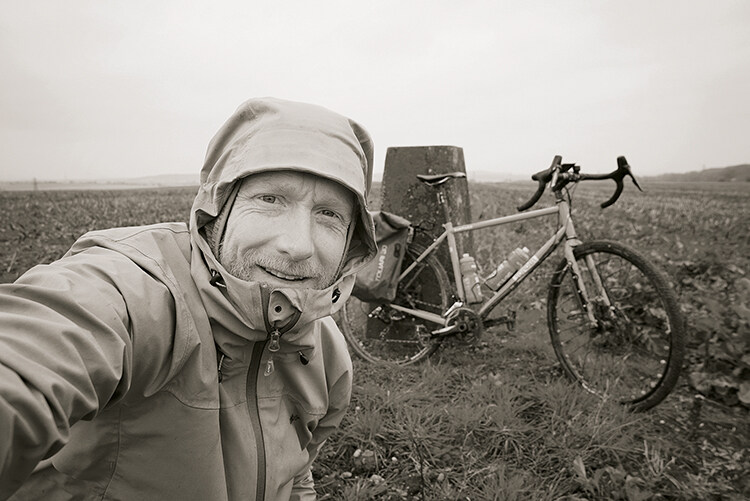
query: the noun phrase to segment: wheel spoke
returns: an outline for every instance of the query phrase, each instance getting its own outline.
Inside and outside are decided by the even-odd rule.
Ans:
[[[426,358],[437,348],[437,342],[429,339],[429,332],[435,329],[435,325],[392,308],[387,304],[378,305],[365,303],[352,296],[344,306],[340,326],[352,350],[367,361],[390,363],[404,365],[417,362]],[[417,309],[441,315],[447,308],[450,293],[447,274],[433,256],[429,256],[411,270],[399,285],[396,297],[392,304],[411,309]],[[421,246],[413,244],[407,250],[402,269],[406,269],[424,250]]]
[[[581,280],[589,298],[586,303],[596,319],[596,327],[592,329],[570,269],[562,262],[553,278],[548,300],[550,331],[554,349],[566,373],[588,390],[598,395],[631,404],[638,408],[644,409],[654,405],[664,398],[675,384],[683,355],[684,343],[681,320],[673,293],[660,273],[635,251],[619,244],[608,242],[594,242],[576,247],[575,253],[581,272]]]

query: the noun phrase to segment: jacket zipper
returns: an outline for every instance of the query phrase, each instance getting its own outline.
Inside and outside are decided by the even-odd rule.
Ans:
[[[267,343],[268,348],[270,355],[267,361],[265,370],[264,371],[264,376],[270,376],[273,372],[275,368],[274,359],[274,354],[279,351],[280,347],[280,339],[281,333],[275,326],[270,333],[270,337]]]
[[[290,320],[283,327],[279,328],[276,321],[270,323],[268,311],[271,294],[271,290],[265,286],[261,286],[261,294],[263,318],[268,336],[267,343],[270,354],[264,372],[264,376],[270,376],[275,369],[274,356],[280,349],[280,337],[286,332],[290,330],[295,326],[301,315],[301,311],[296,311]]]
[[[287,325],[280,329],[270,323],[268,316],[268,308],[271,291],[266,287],[261,286],[261,293],[262,308],[264,321],[269,337],[263,342],[258,342],[254,345],[247,379],[246,392],[252,391],[253,395],[247,394],[248,408],[257,447],[259,449],[257,465],[258,469],[256,492],[256,501],[262,501],[265,497],[266,471],[266,462],[265,447],[259,410],[258,393],[258,383],[261,358],[267,345],[269,349],[270,355],[263,376],[269,376],[274,370],[274,354],[280,349],[280,338],[283,333],[291,329],[299,319],[301,312],[296,312],[296,314]]]
[[[258,377],[262,356],[267,342],[257,342],[253,348],[250,364],[247,377],[247,404],[252,427],[256,441],[256,448],[258,449],[257,460],[257,472],[256,501],[262,501],[265,497],[266,471],[266,464],[265,447],[259,410],[257,387]]]

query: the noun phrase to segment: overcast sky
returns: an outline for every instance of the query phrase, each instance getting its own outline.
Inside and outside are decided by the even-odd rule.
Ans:
[[[555,153],[598,173],[614,169],[616,156],[625,154],[636,172],[645,175],[750,163],[750,0],[717,0],[621,1],[366,1],[164,1],[0,0],[0,180],[109,178],[199,172],[209,139],[240,103],[249,97],[270,95],[320,104],[358,120],[369,129],[376,143],[375,169],[382,172],[386,147],[445,144],[463,147],[468,172],[486,170],[510,174],[529,174],[547,167]]]

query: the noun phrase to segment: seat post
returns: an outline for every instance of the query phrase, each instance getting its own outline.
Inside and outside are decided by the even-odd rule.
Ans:
[[[442,183],[437,186],[437,199],[438,205],[442,207],[444,216],[445,222],[451,222],[451,218],[448,204],[446,200],[445,193]]]

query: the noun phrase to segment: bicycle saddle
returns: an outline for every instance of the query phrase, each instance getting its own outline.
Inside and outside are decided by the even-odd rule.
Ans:
[[[452,173],[438,174],[433,175],[425,174],[418,174],[416,177],[422,182],[428,185],[433,186],[439,185],[443,183],[452,178],[465,178],[466,174],[463,172],[450,172]]]

